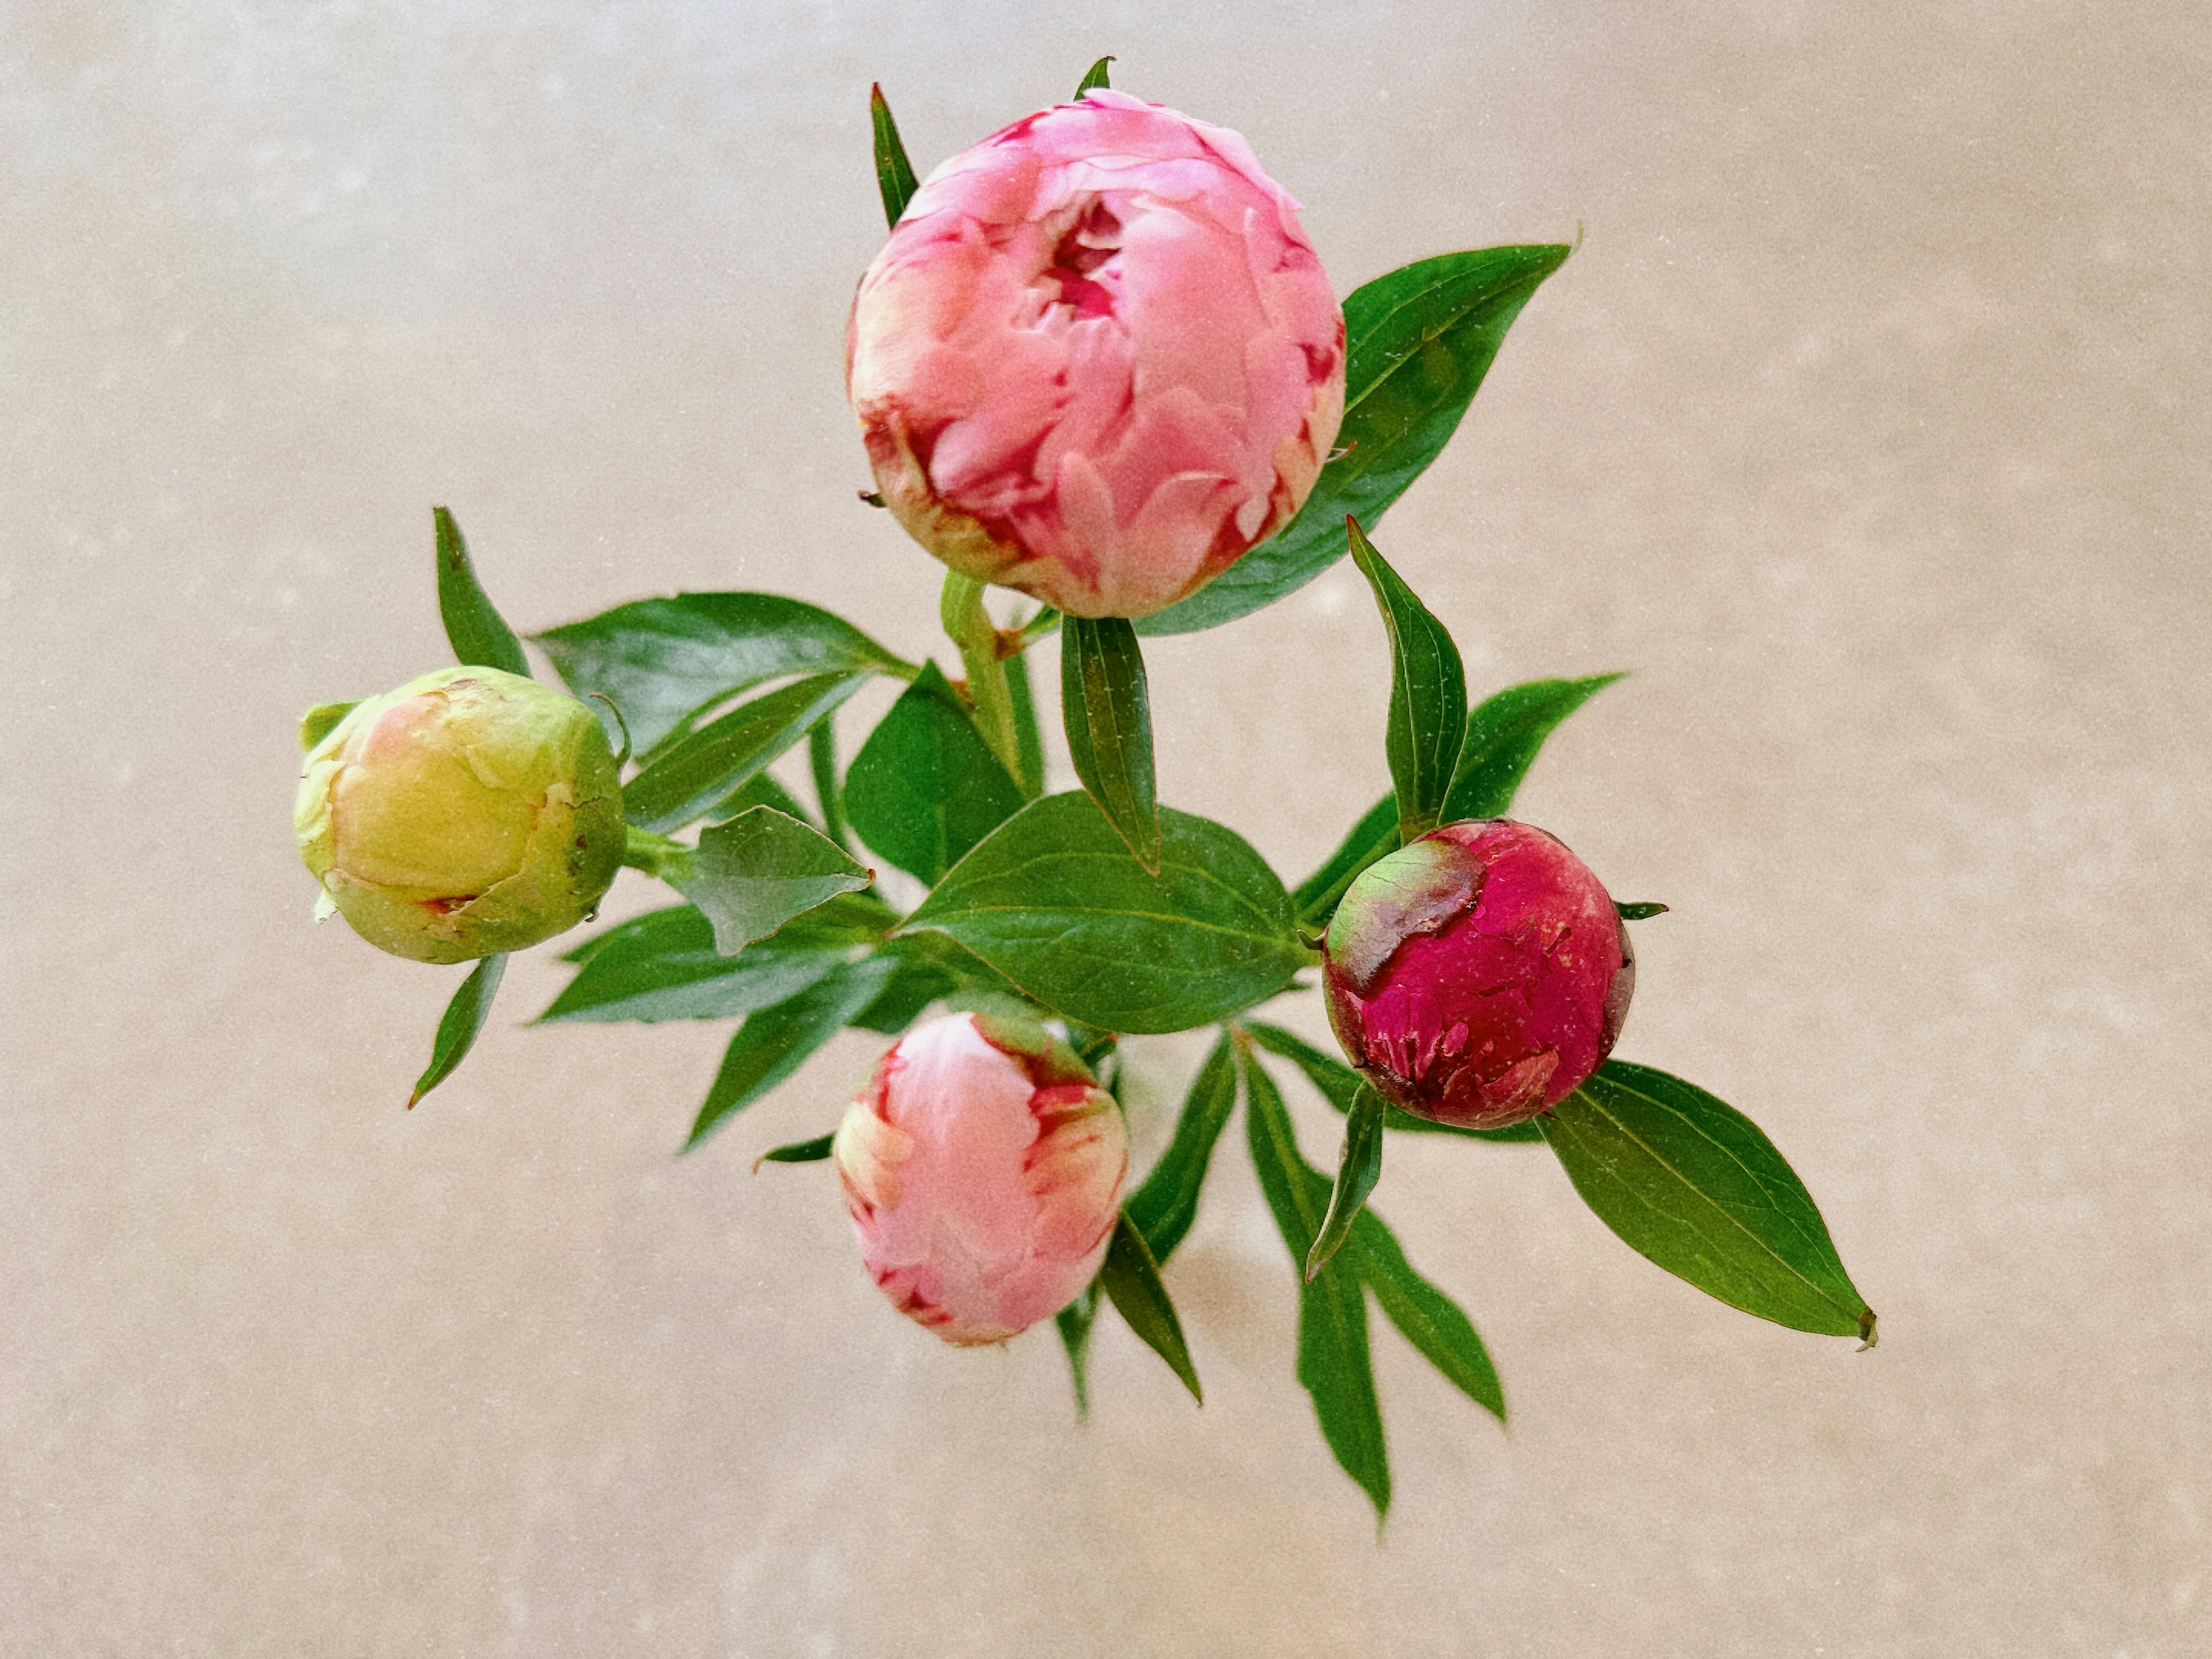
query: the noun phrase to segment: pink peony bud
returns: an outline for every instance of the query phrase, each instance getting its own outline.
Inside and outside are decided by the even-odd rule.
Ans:
[[[1069,1048],[1036,1027],[978,1014],[940,1017],[914,1030],[884,1055],[839,1127],[832,1148],[866,1268],[896,1307],[949,1342],[964,1346],[1002,1340],[1067,1305],[1097,1273],[1118,1212],[1128,1152],[1121,1111]]]
[[[1018,122],[941,165],[921,186],[861,282],[848,329],[848,387],[885,502],[923,546],[958,572],[1026,592],[1077,617],[1144,616],[1193,592],[1290,519],[1309,494],[1342,417],[1346,348],[1342,315],[1289,195],[1265,174],[1240,135],[1103,88]]]
[[[1349,886],[1331,921],[1324,945],[1326,997],[1334,1030],[1353,1064],[1384,1099],[1424,1119],[1468,1127],[1496,1128],[1534,1116],[1559,1103],[1595,1070],[1617,1040],[1634,985],[1633,951],[1607,893],[1584,864],[1547,832],[1516,822],[1466,821],[1441,827],[1371,866]]]

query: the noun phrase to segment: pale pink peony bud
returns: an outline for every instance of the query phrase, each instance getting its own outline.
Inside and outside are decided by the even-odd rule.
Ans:
[[[885,503],[928,550],[959,572],[1025,592],[1078,617],[1144,616],[1191,593],[1288,520],[1309,495],[1343,415],[1344,319],[1290,197],[1264,173],[1240,135],[1103,88],[1018,122],[941,165],[921,186],[861,282],[848,328],[848,387]]]
[[[832,1148],[866,1267],[895,1306],[949,1342],[965,1346],[1003,1340],[1071,1303],[1098,1272],[1118,1212],[1128,1151],[1121,1109],[1067,1047],[1036,1028],[989,1016],[957,1013],[918,1026],[885,1054],[840,1125]]]
[[[1596,1069],[1618,1038],[1633,989],[1634,963],[1626,933],[1604,887],[1576,855],[1547,832],[1509,820],[1448,823],[1374,864],[1349,885],[1325,939],[1324,990],[1332,1024],[1352,1062],[1384,1099],[1420,1117],[1466,1127],[1499,1127],[1532,1117],[1559,1103]]]

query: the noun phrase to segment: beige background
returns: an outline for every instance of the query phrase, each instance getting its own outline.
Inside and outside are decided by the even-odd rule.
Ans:
[[[2212,1652],[2212,1158],[2205,901],[2212,20],[2201,4],[1018,6],[799,3],[99,4],[0,3],[0,555],[4,555],[6,1105],[0,1119],[0,1653],[11,1655],[2127,1655]],[[445,659],[430,593],[429,503],[453,505],[510,617],[537,627],[678,586],[768,586],[832,605],[905,650],[933,650],[936,568],[853,499],[864,465],[838,386],[842,309],[879,234],[863,96],[882,77],[922,166],[1054,96],[1107,50],[1121,85],[1240,129],[1294,191],[1340,288],[1443,248],[1589,234],[1520,322],[1460,439],[1377,538],[1460,636],[1478,692],[1531,675],[1635,669],[1560,735],[1522,799],[1626,897],[1662,899],[1622,1054],[1692,1076],[1757,1116],[1808,1178],[1884,1331],[1874,1354],[1735,1315],[1646,1265],[1602,1231],[1541,1149],[1397,1145],[1377,1204],[1489,1338],[1516,1413],[1506,1433],[1376,1328],[1399,1498],[1383,1538],[1324,1451],[1291,1371],[1292,1279],[1233,1134],[1172,1279],[1210,1391],[1201,1413],[1123,1329],[1101,1329],[1093,1420],[1078,1428],[1052,1336],[949,1352],[890,1314],[858,1269],[826,1170],[746,1170],[758,1149],[826,1127],[872,1056],[847,1038],[695,1158],[671,1158],[719,1055],[720,1028],[520,1029],[562,980],[546,952],[520,962],[479,1052],[424,1109],[398,1109],[452,980],[315,927],[285,828],[299,708],[389,685]],[[1301,874],[1382,785],[1381,632],[1342,569],[1271,612],[1152,651],[1164,788]],[[1140,1044],[1139,1147],[1156,1146],[1194,1047]],[[1332,1156],[1334,1120],[1298,1096],[1308,1153]]]

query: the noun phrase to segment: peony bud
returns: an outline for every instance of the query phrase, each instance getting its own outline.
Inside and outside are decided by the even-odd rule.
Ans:
[[[332,905],[366,940],[395,955],[447,963],[527,947],[583,921],[611,884],[626,844],[617,767],[596,717],[582,702],[531,680],[484,666],[444,668],[356,706],[307,754],[294,813],[301,854]]]
[[[1557,1104],[1592,1073],[1613,1048],[1626,1015],[1634,981],[1632,948],[1607,893],[1588,868],[1554,836],[1520,823],[1494,820],[1454,823],[1431,832],[1368,868],[1347,889],[1326,933],[1324,979],[1331,1024],[1352,1062],[1386,1100],[1425,1120],[1488,1129],[1528,1119]]]
[[[844,1116],[832,1147],[866,1267],[896,1307],[949,1342],[964,1346],[1002,1340],[1066,1306],[1092,1280],[1103,1261],[1118,1212],[1128,1152],[1121,1111],[1066,1046],[1032,1025],[977,1014],[955,1014],[920,1025],[887,1053]]]
[[[1346,349],[1343,318],[1290,197],[1263,172],[1241,136],[1119,93],[1101,89],[1018,122],[941,165],[921,186],[862,280],[848,325],[848,386],[884,501],[923,546],[958,572],[1025,592],[1076,617],[1138,617],[1162,609],[1200,587],[1289,520],[1309,495],[1342,418]]]

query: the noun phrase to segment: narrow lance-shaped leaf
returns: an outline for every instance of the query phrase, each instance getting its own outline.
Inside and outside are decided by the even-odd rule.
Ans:
[[[704,726],[665,750],[624,786],[623,802],[629,823],[663,834],[710,813],[723,800],[805,736],[811,727],[854,694],[865,681],[856,674],[831,674],[804,679],[749,702]]]
[[[1349,514],[1370,528],[1440,452],[1455,431],[1514,319],[1538,286],[1570,253],[1568,246],[1507,246],[1449,253],[1404,266],[1357,289],[1344,302],[1347,348],[1345,414],[1333,458],[1323,466],[1311,494],[1293,521],[1187,599],[1138,622],[1138,632],[1150,635],[1189,632],[1228,622],[1281,599],[1328,569],[1346,551],[1340,525]]]
[[[1629,921],[1647,920],[1668,912],[1669,907],[1663,903],[1650,902],[1624,902],[1616,901],[1614,906],[1617,914],[1621,920]]]
[[[1309,1283],[1301,1283],[1297,1376],[1313,1401],[1322,1433],[1339,1464],[1367,1492],[1379,1518],[1388,1511],[1391,1487],[1385,1438],[1372,1376],[1364,1292],[1353,1264],[1340,1255]],[[1301,1267],[1320,1230],[1329,1183],[1300,1156],[1287,1111],[1266,1071],[1248,1051],[1240,1051],[1250,1151],[1260,1182],[1294,1261]]]
[[[1459,653],[1449,633],[1371,545],[1355,520],[1346,521],[1352,556],[1370,583],[1389,635],[1394,676],[1388,714],[1386,747],[1397,801],[1400,841],[1404,845],[1437,825],[1466,733],[1468,715],[1464,673]]]
[[[1374,1211],[1360,1212],[1346,1255],[1388,1316],[1408,1341],[1456,1387],[1503,1421],[1506,1413],[1501,1384],[1483,1342],[1463,1312],[1447,1297],[1409,1267],[1395,1238]]]
[[[1085,796],[1073,793],[1048,797],[1024,809],[969,853],[904,923],[902,933],[941,932],[1043,1006],[1103,1030],[1135,1034],[1182,1030],[1223,1018],[1284,988],[1309,957],[1293,933],[1288,896],[1270,868],[1246,842],[1222,825],[1164,808],[1161,872],[1148,874]]]
[[[526,678],[531,672],[519,640],[498,612],[478,580],[458,524],[446,507],[434,507],[439,605],[447,635],[459,664],[489,667]]]
[[[1332,1191],[1328,1208],[1304,1263],[1305,1278],[1310,1283],[1344,1245],[1380,1176],[1382,1151],[1384,1103],[1371,1087],[1363,1085],[1356,1095],[1347,1116],[1339,1172]]]
[[[1097,1284],[1134,1332],[1168,1364],[1197,1401],[1203,1403],[1202,1391],[1175,1310],[1143,1235],[1124,1212],[1116,1221]]]
[[[1537,1121],[1585,1203],[1624,1241],[1662,1267],[1729,1304],[1795,1329],[1875,1340],[1876,1316],[1850,1283],[1811,1195],[1765,1135],[1749,1120],[1698,1087],[1652,1068],[1609,1060],[1567,1100]]]
[[[1092,619],[1069,617],[1061,624],[1063,715],[1072,763],[1085,789],[1147,872],[1158,873],[1161,832],[1154,786],[1153,753],[1146,672],[1137,638],[1127,619],[1115,617]]]
[[[1171,1257],[1193,1224],[1212,1150],[1233,1109],[1236,1098],[1236,1077],[1231,1041],[1225,1031],[1211,1050],[1194,1077],[1180,1112],[1170,1143],[1125,1205],[1126,1212],[1143,1235],[1156,1260],[1164,1264]]]
[[[1115,59],[1109,54],[1097,59],[1086,72],[1076,88],[1075,96],[1078,100],[1091,89],[1109,87],[1109,65]]]
[[[1067,1357],[1079,1418],[1087,1418],[1089,1404],[1087,1358],[1090,1337],[1100,1304],[1100,1286],[1096,1280],[1055,1316],[1055,1324]]]
[[[1347,1114],[1364,1084],[1358,1073],[1349,1066],[1308,1043],[1282,1027],[1252,1020],[1245,1027],[1258,1045],[1295,1063],[1328,1103],[1340,1113]],[[1496,1129],[1478,1129],[1438,1123],[1408,1114],[1394,1106],[1385,1106],[1382,1126],[1390,1132],[1449,1135],[1509,1143],[1536,1143],[1543,1138],[1534,1122],[1522,1122]]]
[[[772,807],[758,806],[702,832],[690,875],[676,884],[713,923],[718,951],[732,957],[755,941],[767,939],[792,920],[836,896],[868,886],[873,875],[819,832]]]
[[[835,1135],[834,1132],[809,1139],[781,1145],[763,1152],[756,1161],[755,1168],[764,1163],[793,1164],[823,1161],[830,1158]]]
[[[434,1035],[431,1063],[417,1080],[407,1103],[409,1109],[449,1076],[469,1051],[485,1024],[507,959],[504,952],[482,957],[452,997]]]
[[[847,813],[854,830],[873,852],[933,887],[981,839],[1021,809],[1021,792],[981,737],[962,700],[933,663],[927,663],[865,740],[848,770],[843,788]]]
[[[845,822],[836,744],[835,714],[818,721],[808,733],[810,770],[823,830],[828,837],[842,849],[849,851],[849,837]]]
[[[721,703],[768,681],[788,676],[843,672],[880,673],[910,679],[918,670],[848,623],[821,608],[780,595],[750,592],[697,592],[632,602],[534,636],[575,696],[604,696],[618,707],[639,752],[647,757]]]
[[[1443,822],[1506,816],[1519,787],[1545,741],[1558,726],[1601,690],[1624,677],[1619,673],[1605,673],[1578,679],[1544,679],[1516,685],[1486,699],[1468,718],[1466,734],[1443,803]]]
[[[875,167],[887,225],[895,227],[920,185],[908,157],[890,110],[878,84],[872,84],[870,99]]]
[[[728,1118],[782,1082],[879,993],[898,965],[895,957],[878,956],[847,966],[787,1001],[750,1015],[732,1038],[715,1080],[701,1108],[684,1150],[695,1148]]]

